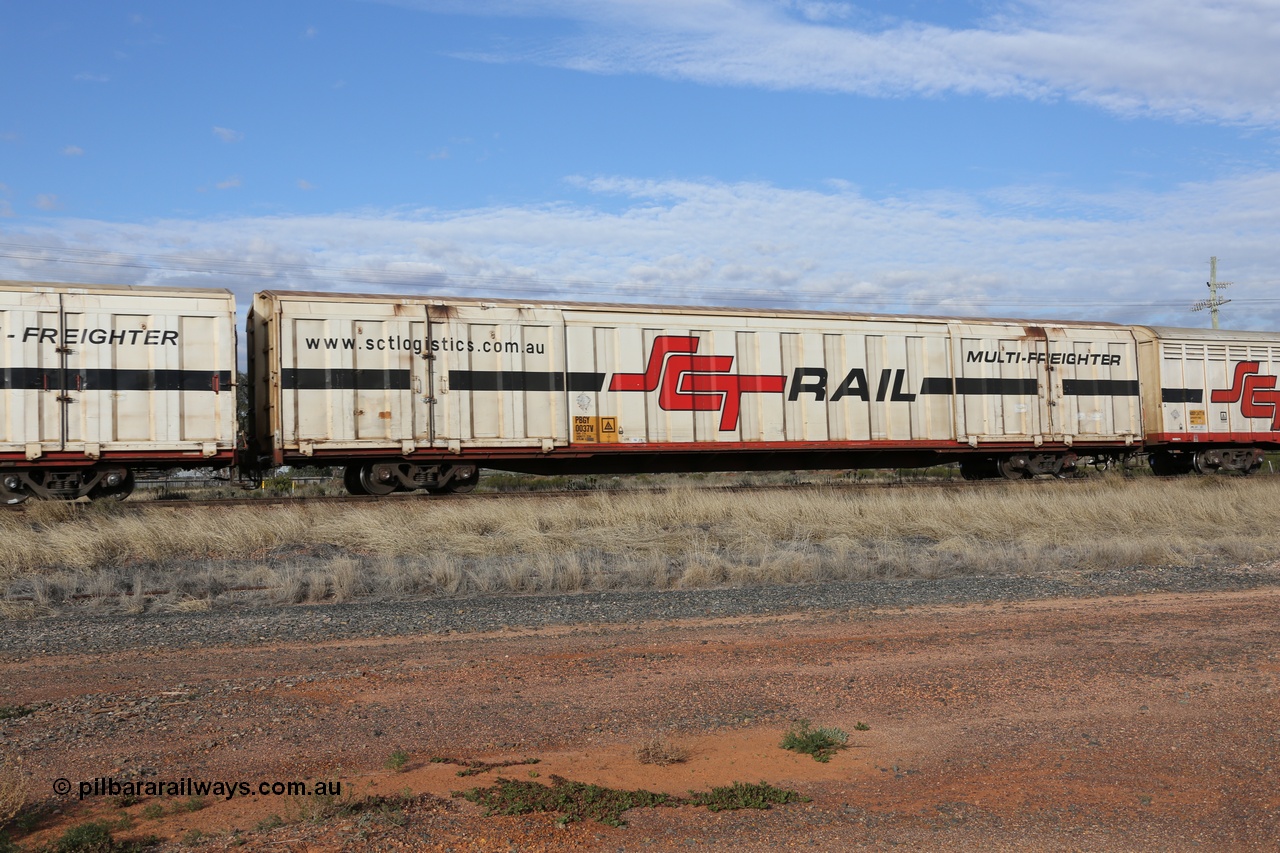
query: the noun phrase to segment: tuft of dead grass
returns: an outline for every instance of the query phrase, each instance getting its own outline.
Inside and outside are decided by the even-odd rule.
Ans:
[[[20,759],[0,750],[0,827],[4,826],[17,815],[26,802],[28,791],[28,780],[24,772]]]
[[[689,759],[691,752],[688,748],[676,743],[663,735],[654,735],[636,748],[635,754],[636,758],[640,763],[660,766],[666,766],[677,763],[683,763]]]

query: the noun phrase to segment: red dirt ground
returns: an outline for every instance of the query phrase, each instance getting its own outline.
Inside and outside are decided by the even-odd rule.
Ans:
[[[29,850],[91,817],[115,821],[117,839],[159,836],[169,847],[287,851],[422,849],[455,851],[880,849],[985,850],[1277,850],[1280,829],[1280,588],[1259,590],[838,613],[281,645],[138,651],[0,660],[0,678],[14,704],[38,705],[36,713],[0,725],[32,775],[32,797],[56,808],[19,844]],[[450,792],[507,778],[544,782],[551,777],[679,794],[736,782],[764,782],[798,791],[811,801],[769,809],[714,812],[692,806],[630,810],[621,829],[589,821],[558,827],[555,814],[492,818]],[[317,819],[315,798],[244,796],[181,811],[189,797],[152,797],[123,807],[109,797],[53,797],[52,780],[107,777],[149,780],[341,781],[345,802],[370,794],[409,795],[396,806]],[[850,746],[825,764],[778,748],[791,721],[802,718],[850,732]],[[689,750],[688,760],[666,766],[641,764],[635,748],[658,733]],[[432,757],[495,761],[537,758],[539,762],[459,778],[457,765],[430,762]],[[400,773],[383,767],[397,749],[410,756]]]

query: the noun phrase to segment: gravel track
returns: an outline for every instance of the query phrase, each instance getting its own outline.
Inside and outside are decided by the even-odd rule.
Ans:
[[[29,710],[0,723],[0,740],[22,758],[49,817],[20,842],[25,850],[52,844],[68,826],[94,818],[111,821],[127,841],[155,834],[166,852],[191,849],[261,851],[581,851],[718,849],[754,853],[782,849],[1095,850],[1099,853],[1178,850],[1273,850],[1280,831],[1276,752],[1280,663],[1274,640],[1280,562],[1246,566],[1149,566],[1080,573],[549,595],[503,595],[262,608],[232,602],[211,612],[110,615],[71,607],[50,618],[0,621],[0,702]],[[811,801],[760,812],[711,813],[700,809],[633,809],[621,830],[588,821],[561,828],[553,815],[491,818],[449,794],[467,785],[435,758],[540,761],[516,775],[676,793],[756,779],[799,791]],[[216,797],[192,809],[185,797],[157,796],[131,804],[58,793],[57,781],[98,779],[341,780],[348,795],[412,796],[404,808],[312,819],[306,798]],[[856,732],[854,746],[827,765],[779,749],[780,734],[799,718]],[[689,761],[661,767],[638,762],[634,748],[657,732],[690,749]],[[411,756],[403,769],[382,764],[394,749]]]
[[[1130,567],[1083,573],[1067,578],[1013,577],[969,577],[928,580],[886,580],[665,591],[601,592],[549,595],[490,595],[455,598],[221,609],[208,612],[90,615],[69,611],[52,618],[0,621],[0,653],[16,657],[82,652],[89,648],[99,653],[141,648],[193,648],[428,634],[489,632],[509,628],[606,625],[653,621],[772,615],[789,613],[1114,596],[1164,592],[1180,593],[1241,590],[1280,584],[1280,563],[1257,566],[1202,566]]]

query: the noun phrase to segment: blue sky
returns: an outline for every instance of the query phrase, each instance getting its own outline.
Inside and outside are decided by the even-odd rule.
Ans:
[[[1255,0],[1094,2],[847,2],[808,0],[336,0],[200,3],[10,0],[0,25],[0,278],[231,287],[243,302],[256,289],[410,291],[593,300],[759,305],[865,311],[1077,318],[1208,326],[1189,306],[1207,295],[1208,258],[1219,256],[1219,277],[1232,281],[1223,327],[1280,330],[1280,4]]]

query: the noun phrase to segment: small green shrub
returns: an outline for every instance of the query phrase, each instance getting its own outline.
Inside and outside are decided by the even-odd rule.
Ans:
[[[696,805],[715,811],[749,808],[768,809],[770,805],[809,801],[797,792],[773,787],[763,782],[756,785],[737,783],[703,792],[691,791],[688,798],[643,790],[619,790],[573,781],[551,774],[549,786],[534,782],[498,778],[493,786],[452,793],[483,807],[484,816],[518,815],[547,812],[559,813],[557,823],[562,826],[578,820],[591,819],[615,827],[625,826],[622,814],[632,808]]]
[[[557,822],[562,825],[585,819],[593,819],[606,825],[618,827],[626,826],[621,814],[632,808],[674,805],[680,801],[668,795],[642,790],[630,791],[611,789],[591,784],[571,781],[552,774],[550,787],[536,782],[498,778],[493,786],[452,793],[483,807],[484,816],[507,816],[549,812],[561,814]]]
[[[82,824],[69,829],[57,840],[52,849],[53,853],[115,853],[119,848],[110,831],[109,824],[100,821]]]
[[[702,806],[713,812],[746,808],[769,809],[774,804],[785,804],[795,802],[809,802],[809,799],[792,790],[777,788],[766,783],[752,784],[736,782],[729,786],[714,787],[710,792],[690,792],[689,804]]]
[[[192,796],[187,800],[174,804],[174,811],[196,812],[201,810],[208,806],[208,802],[203,798],[199,796]]]
[[[405,770],[409,760],[409,756],[407,752],[401,749],[397,749],[387,758],[383,765],[385,769],[397,772],[401,772]]]
[[[810,728],[809,720],[799,720],[793,724],[781,743],[782,748],[799,753],[811,755],[816,761],[826,763],[838,751],[847,747],[848,733],[836,728],[821,727],[816,729]]]
[[[137,853],[158,842],[154,835],[141,842],[123,843],[115,840],[111,832],[111,825],[104,821],[95,821],[69,828],[51,847],[43,848],[48,853]]]

